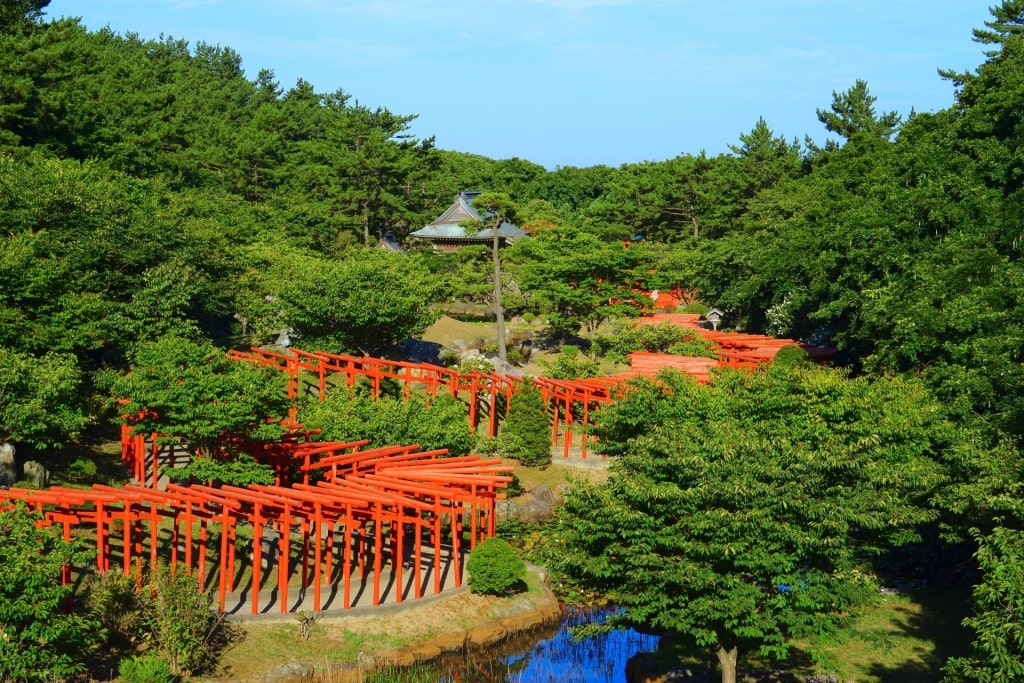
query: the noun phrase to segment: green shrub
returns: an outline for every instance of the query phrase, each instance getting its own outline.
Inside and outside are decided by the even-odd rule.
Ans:
[[[511,477],[512,481],[508,482],[507,486],[503,491],[508,498],[513,498],[523,494],[524,492],[521,482],[518,477],[513,471],[506,474]]]
[[[146,626],[154,645],[166,659],[171,672],[188,677],[193,672],[210,667],[218,657],[216,635],[224,619],[213,611],[213,599],[211,594],[203,592],[197,578],[181,569],[172,574],[166,567],[160,567],[150,578],[150,584],[142,593],[146,601],[144,608],[148,622]]]
[[[509,543],[503,539],[495,537],[478,544],[471,552],[467,562],[468,582],[472,592],[480,594],[506,595],[524,582],[526,569],[524,562]]]
[[[150,655],[140,655],[121,660],[118,670],[122,683],[175,683],[180,679],[171,672],[168,662],[159,657]]]
[[[97,474],[97,465],[93,460],[79,457],[71,461],[68,467],[68,476],[74,479],[94,479]]]
[[[497,438],[484,434],[482,434],[477,437],[475,444],[475,453],[483,455],[497,455],[499,452],[499,446]]]
[[[552,360],[541,359],[537,362],[544,370],[544,375],[554,379],[579,379],[599,376],[600,367],[598,362],[586,355],[578,353],[564,354],[567,349],[579,350],[573,346],[564,346],[561,353]]]
[[[89,610],[100,622],[105,632],[108,645],[120,648],[135,646],[144,637],[143,628],[144,613],[142,600],[138,591],[135,578],[116,570],[112,570],[91,575],[86,584],[86,605]]]
[[[540,390],[531,383],[526,382],[512,399],[507,417],[501,425],[498,437],[499,452],[505,457],[512,458],[527,466],[543,466],[551,463],[551,418],[547,415]]]
[[[812,364],[812,360],[806,350],[794,344],[784,346],[778,350],[773,360],[773,363],[785,366],[804,365],[808,365]]]
[[[608,357],[620,362],[625,362],[629,354],[641,351],[703,357],[714,357],[715,344],[693,329],[668,323],[657,325],[637,325],[634,321],[621,320],[614,322],[611,335],[598,335],[595,339],[595,345],[603,351]]]
[[[708,305],[698,302],[691,302],[678,307],[677,308],[677,313],[690,314],[696,313],[704,316],[709,312],[710,308]]]
[[[447,449],[451,456],[467,455],[474,446],[475,435],[467,427],[468,406],[450,394],[440,393],[431,399],[416,393],[406,399],[385,396],[375,399],[363,392],[340,388],[330,392],[322,402],[316,396],[308,397],[300,404],[298,419],[309,428],[320,429],[320,439],[326,441],[349,441],[368,438],[370,448],[392,445],[419,444],[424,450]]]

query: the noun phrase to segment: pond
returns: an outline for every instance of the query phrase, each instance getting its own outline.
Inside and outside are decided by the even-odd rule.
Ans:
[[[564,614],[561,623],[508,639],[496,647],[483,651],[476,650],[456,655],[448,654],[433,664],[433,680],[442,682],[477,683],[534,683],[552,681],[560,683],[625,683],[625,668],[627,660],[636,653],[655,649],[659,638],[632,630],[615,632],[575,642],[569,631],[571,626],[602,620],[609,613],[605,610],[569,608]]]

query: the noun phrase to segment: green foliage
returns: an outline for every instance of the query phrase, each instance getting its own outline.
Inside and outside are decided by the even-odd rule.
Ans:
[[[983,577],[973,590],[974,615],[964,620],[964,624],[975,632],[972,657],[952,658],[944,668],[945,680],[986,682],[1020,680],[1024,675],[1024,550],[1024,536],[1019,528],[1000,525],[986,535],[975,529],[972,534],[978,543],[977,560]]]
[[[699,314],[703,316],[710,311],[710,307],[705,304],[698,302],[690,302],[679,307],[676,312],[680,313]]]
[[[506,475],[511,477],[511,481],[506,484],[504,491],[507,497],[512,498],[516,497],[524,493],[525,491],[519,478],[514,472],[510,472]]]
[[[833,101],[829,111],[817,110],[818,119],[825,125],[826,129],[839,135],[847,140],[858,134],[873,136],[888,140],[898,128],[901,118],[897,112],[888,112],[880,115],[876,114],[873,105],[877,98],[870,95],[866,81],[858,79],[853,87],[843,93],[833,92]]]
[[[166,335],[156,341],[140,344],[134,355],[131,373],[107,372],[99,378],[115,402],[123,398],[128,401],[117,409],[131,418],[134,431],[146,434],[156,432],[185,442],[193,449],[208,457],[215,452],[221,439],[229,434],[255,439],[275,439],[285,431],[276,423],[287,414],[288,404],[285,374],[274,368],[230,360],[223,351],[210,344]]]
[[[85,670],[84,659],[103,639],[102,627],[94,617],[66,611],[74,588],[72,584],[61,585],[61,574],[64,566],[86,563],[89,554],[76,542],[65,542],[58,527],[40,527],[36,524],[42,517],[19,502],[0,511],[0,607],[0,680],[45,682],[69,678]]]
[[[82,376],[74,358],[68,354],[48,353],[39,357],[9,349],[0,346],[0,442],[9,440],[40,449],[55,447],[77,435],[88,423],[81,388]]]
[[[153,645],[168,664],[172,673],[181,676],[187,676],[211,666],[216,660],[216,639],[223,617],[213,612],[213,596],[209,593],[204,593],[198,579],[181,569],[173,573],[165,567],[161,567],[149,578],[149,584],[142,592],[147,629]]]
[[[560,566],[584,586],[626,609],[616,622],[677,631],[734,664],[738,647],[757,647],[763,655],[784,656],[792,638],[808,638],[812,644],[833,637],[856,607],[877,595],[870,561],[888,549],[915,540],[917,526],[937,518],[927,499],[946,481],[944,462],[965,436],[945,419],[942,408],[919,383],[909,381],[853,379],[831,369],[772,366],[758,372],[724,371],[704,386],[672,371],[659,375],[658,382],[638,381],[621,401],[601,410],[595,433],[604,451],[618,459],[605,486],[576,482],[566,499],[566,515],[559,535],[568,551]]]
[[[582,326],[592,333],[603,320],[616,315],[637,315],[641,308],[634,302],[638,297],[635,291],[638,281],[643,279],[649,256],[641,246],[627,249],[617,242],[603,242],[592,234],[568,226],[543,231],[534,239],[517,241],[515,252],[510,258],[515,260],[514,271],[521,287],[528,296],[530,302],[546,315],[552,332],[563,337],[575,336]]]
[[[600,372],[600,365],[596,360],[585,354],[580,353],[578,347],[567,345],[562,347],[561,352],[552,359],[539,359],[538,364],[545,369],[544,375],[556,379],[578,379],[598,376]]]
[[[106,642],[111,647],[124,650],[143,644],[145,639],[143,599],[139,591],[134,577],[124,575],[120,570],[112,570],[91,575],[85,585],[86,604],[89,611],[100,623],[106,635]]]
[[[525,466],[544,466],[551,463],[551,419],[545,409],[540,389],[530,382],[524,382],[513,397],[506,418],[502,423],[497,437],[499,450],[504,457],[515,459]]]
[[[86,599],[90,611],[105,628],[109,646],[124,650],[142,648],[158,653],[121,660],[121,676],[127,680],[153,681],[174,680],[198,671],[207,670],[215,663],[227,631],[222,616],[214,612],[212,595],[203,592],[198,580],[182,568],[173,573],[166,566],[160,566],[155,572],[148,574],[142,586],[137,586],[134,578],[113,570],[92,577],[87,585]]]
[[[524,562],[509,543],[503,539],[495,537],[478,544],[471,552],[467,561],[468,582],[472,592],[482,594],[505,595],[511,592],[524,581],[526,568]]]
[[[627,362],[629,354],[640,351],[702,357],[714,357],[715,344],[704,337],[694,330],[669,323],[664,323],[657,325],[640,325],[628,320],[621,319],[614,321],[611,333],[595,335],[594,343],[601,353],[619,362]]]
[[[773,363],[783,365],[805,365],[813,363],[813,362],[806,350],[796,345],[791,344],[780,348],[773,359]]]
[[[167,661],[160,657],[149,655],[137,655],[122,660],[119,664],[118,671],[122,683],[175,683],[179,680],[179,676],[173,674]]]
[[[216,485],[225,484],[243,487],[253,484],[270,485],[276,483],[273,466],[258,463],[250,454],[238,453],[227,457],[195,457],[183,468],[164,468],[163,473],[176,480],[194,481]]]
[[[330,391],[322,402],[315,398],[308,398],[299,405],[298,419],[309,428],[321,429],[319,439],[335,441],[370,440],[369,447],[417,444],[424,450],[447,449],[450,455],[455,456],[468,454],[474,445],[474,435],[467,427],[468,407],[459,400],[443,393],[431,399],[415,393],[407,401],[401,398],[384,396],[376,399],[361,391],[351,391],[344,387]]]
[[[68,466],[68,474],[71,479],[87,479],[91,480],[95,478],[97,473],[97,467],[95,461],[84,457],[79,457],[71,461]]]
[[[315,257],[295,254],[275,266],[281,270],[276,280],[285,324],[294,330],[295,344],[310,351],[378,353],[392,344],[421,333],[440,315],[429,306],[438,300],[444,291],[444,281],[435,277],[417,260],[379,249],[360,249],[347,254],[345,260],[325,262]]]

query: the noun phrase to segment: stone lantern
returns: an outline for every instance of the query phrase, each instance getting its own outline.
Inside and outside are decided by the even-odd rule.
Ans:
[[[712,308],[705,314],[705,318],[712,324],[714,330],[718,331],[718,326],[724,315],[722,311],[716,308]]]

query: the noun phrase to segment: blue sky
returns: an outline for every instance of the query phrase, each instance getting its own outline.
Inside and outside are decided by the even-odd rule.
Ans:
[[[362,104],[418,116],[411,131],[418,137],[436,136],[437,146],[499,159],[517,157],[553,168],[664,160],[684,153],[723,154],[763,117],[777,135],[823,142],[827,136],[814,111],[830,106],[833,91],[846,91],[859,78],[867,81],[878,111],[937,111],[953,104],[953,86],[936,74],[939,68],[973,71],[984,59],[983,46],[972,41],[972,30],[991,18],[988,8],[998,0],[527,0],[51,0],[48,17],[79,16],[90,30],[106,27],[154,39],[160,34],[234,48],[251,79],[263,68],[272,68],[285,90],[302,77],[324,94],[342,88]]]

